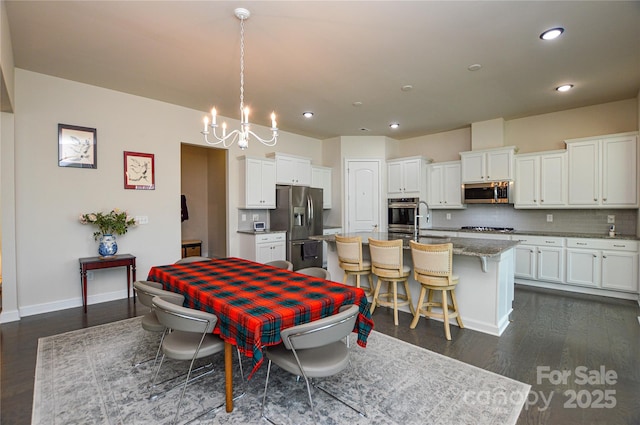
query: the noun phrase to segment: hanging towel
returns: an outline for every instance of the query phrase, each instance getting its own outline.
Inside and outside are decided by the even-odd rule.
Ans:
[[[317,248],[319,244],[320,243],[314,242],[307,242],[302,245],[303,249],[303,260],[305,260],[313,258],[317,258],[318,253],[317,252]]]
[[[181,195],[181,221],[184,221],[189,219],[188,211],[187,206],[186,197],[185,195]]]

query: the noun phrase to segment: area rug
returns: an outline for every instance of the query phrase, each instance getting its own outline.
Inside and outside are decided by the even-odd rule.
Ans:
[[[354,339],[350,343],[354,373],[358,378],[367,417],[363,417],[320,391],[312,392],[321,425],[346,424],[515,424],[531,386],[446,357],[374,331],[369,336],[367,348],[358,347]],[[63,424],[171,424],[174,416],[180,389],[176,388],[150,400],[148,384],[153,374],[152,360],[135,367],[133,361],[139,346],[145,347],[137,358],[152,358],[158,345],[158,336],[142,330],[139,317],[39,339],[33,402],[32,424],[40,425]],[[209,424],[268,424],[261,416],[260,409],[266,373],[266,364],[245,384],[240,380],[236,359],[234,375],[235,383],[234,391],[239,395],[244,388],[244,396],[236,400],[234,412],[227,414],[223,408],[201,415],[224,401],[223,354],[218,354],[209,359],[217,370],[188,385],[178,423]],[[277,423],[301,425],[313,423],[304,382],[273,366],[266,411],[270,419]],[[358,407],[359,399],[353,373],[343,372],[336,377],[323,381],[324,385],[353,405]],[[188,366],[187,362],[165,361],[160,377],[171,377],[185,371]]]

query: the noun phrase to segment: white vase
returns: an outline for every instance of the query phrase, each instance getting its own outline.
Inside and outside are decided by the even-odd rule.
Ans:
[[[115,235],[105,234],[100,239],[98,248],[98,252],[101,257],[110,257],[115,255],[117,251],[117,245]]]

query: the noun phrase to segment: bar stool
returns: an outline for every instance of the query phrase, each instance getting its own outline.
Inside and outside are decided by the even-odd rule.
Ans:
[[[369,286],[362,288],[368,296],[373,294],[373,281],[371,275],[371,262],[367,260],[363,260],[362,249],[362,240],[360,236],[350,237],[335,235],[337,252],[339,263],[339,267],[344,270],[343,284],[346,284],[349,276],[355,276],[356,283],[355,286],[361,288],[361,275],[367,275],[369,282]]]
[[[372,273],[378,277],[372,301],[371,312],[373,315],[376,305],[391,307],[394,309],[394,324],[398,326],[398,306],[409,305],[412,314],[415,314],[408,283],[408,279],[410,274],[410,267],[403,264],[403,240],[394,240],[386,241],[369,238],[369,245],[371,257],[372,269]],[[403,282],[405,294],[398,294],[397,287],[398,282]],[[382,281],[387,281],[387,292],[380,294],[380,288]]]
[[[458,276],[453,274],[452,267],[452,243],[426,245],[410,240],[411,251],[414,269],[414,278],[422,286],[414,318],[410,326],[411,330],[415,328],[422,313],[427,318],[433,317],[443,319],[446,339],[451,340],[449,321],[455,317],[459,327],[464,328],[459,312],[454,290],[459,281]],[[434,291],[441,291],[441,302],[433,301]],[[442,308],[442,313],[432,311],[432,307]],[[447,293],[450,294],[452,304],[448,304]],[[423,301],[428,291],[428,297],[426,302]]]

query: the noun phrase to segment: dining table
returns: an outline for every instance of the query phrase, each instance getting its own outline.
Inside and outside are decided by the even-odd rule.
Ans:
[[[226,412],[233,412],[233,345],[243,355],[252,359],[252,369],[247,379],[251,378],[264,362],[264,348],[282,343],[281,331],[290,327],[333,315],[343,306],[354,304],[359,305],[359,313],[354,330],[357,334],[357,345],[366,348],[367,338],[373,327],[368,300],[364,291],[359,288],[235,257],[188,263],[155,266],[150,269],[147,280],[162,283],[164,289],[185,295],[184,306],[212,313],[219,317],[214,331],[224,342]]]

